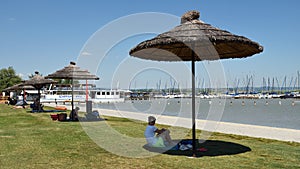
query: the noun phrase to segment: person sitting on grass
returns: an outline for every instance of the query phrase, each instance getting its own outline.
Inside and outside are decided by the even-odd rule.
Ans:
[[[77,107],[71,111],[69,117],[71,121],[78,121],[79,119],[78,120],[78,115],[79,107]]]
[[[95,111],[89,112],[86,114],[85,115],[87,120],[102,120],[98,111],[97,110],[93,110]]]
[[[163,147],[172,146],[172,140],[170,136],[170,131],[166,129],[162,128],[163,129],[159,129],[155,126],[156,118],[152,116],[149,116],[148,119],[148,124],[145,130],[144,135],[149,146],[154,147]]]
[[[10,97],[8,97],[8,101],[7,104],[10,105],[15,105],[17,102],[18,101]]]

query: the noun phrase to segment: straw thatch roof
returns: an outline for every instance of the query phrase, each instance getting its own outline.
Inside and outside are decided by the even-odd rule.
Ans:
[[[92,75],[89,71],[85,70],[81,70],[78,66],[76,66],[75,62],[70,62],[70,65],[67,66],[62,69],[55,72],[45,77],[45,78],[56,79],[69,79],[86,80],[99,80],[99,77],[95,76],[97,75]]]
[[[31,85],[24,85],[24,83],[21,83],[14,85],[7,88],[3,89],[3,91],[10,91],[25,90],[34,90],[35,88]]]
[[[40,89],[44,86],[48,84],[52,84],[57,82],[50,79],[46,79],[42,76],[39,74],[40,73],[36,71],[34,76],[30,79],[25,81],[23,84],[26,85],[31,85],[35,87],[36,89]]]
[[[197,11],[190,11],[182,16],[181,23],[180,25],[167,32],[163,33],[152,39],[142,42],[129,51],[130,55],[144,59],[164,61],[190,61],[193,53],[197,55],[196,59],[197,61],[206,60],[213,60],[231,58],[241,58],[250,56],[263,51],[263,47],[247,38],[242,36],[235,35],[227,31],[216,28],[199,20],[200,13]]]

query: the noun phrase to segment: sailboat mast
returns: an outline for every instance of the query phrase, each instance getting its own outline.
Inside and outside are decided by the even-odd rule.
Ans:
[[[299,70],[297,71],[298,77],[298,90],[300,90],[300,74]]]
[[[275,81],[273,76],[272,81],[272,87],[271,92],[274,93],[274,85]]]

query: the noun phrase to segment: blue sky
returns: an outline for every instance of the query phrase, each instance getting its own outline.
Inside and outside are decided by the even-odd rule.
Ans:
[[[179,17],[188,10],[199,10],[203,21],[219,28],[227,30],[235,34],[246,36],[264,46],[264,52],[246,59],[233,59],[222,61],[228,83],[233,84],[236,78],[243,79],[248,75],[252,75],[255,79],[255,84],[260,85],[263,77],[277,77],[281,84],[285,75],[289,79],[296,77],[297,72],[300,68],[299,46],[300,32],[300,25],[298,21],[300,17],[300,0],[253,0],[249,1],[233,0],[206,0],[199,1],[157,0],[146,1],[140,0],[114,0],[106,1],[90,0],[86,1],[80,0],[0,0],[0,68],[11,66],[26,79],[28,75],[37,70],[45,76],[69,64],[70,61],[77,61],[86,43],[96,31],[119,18],[133,14],[147,12],[156,12],[174,15]],[[141,41],[156,36],[152,34],[146,34],[145,36],[132,38],[131,40],[126,40],[112,48],[107,56],[115,55],[117,59],[124,60],[128,55],[130,48]],[[112,62],[107,62],[106,66],[100,63],[96,73],[101,79],[99,83],[100,87],[109,87],[111,79],[106,77],[112,75],[106,72]],[[142,87],[148,83],[149,87],[157,85],[157,79],[152,78],[145,73],[140,77],[136,77],[133,84],[138,84]],[[155,75],[165,83],[172,81],[168,76]],[[181,85],[190,80],[186,76],[180,76],[178,81]],[[199,77],[202,72],[201,63],[197,63],[197,70]],[[151,71],[147,73],[152,76],[154,72]],[[177,26],[175,22],[171,27]],[[141,78],[143,75],[147,80]],[[120,27],[120,31],[125,28]]]

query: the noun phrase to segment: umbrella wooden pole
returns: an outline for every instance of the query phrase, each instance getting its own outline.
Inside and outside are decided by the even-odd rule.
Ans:
[[[25,104],[25,89],[23,89],[23,104]]]
[[[74,100],[73,102],[74,98],[74,81],[72,77],[71,81],[72,85],[72,94],[71,107],[72,108],[71,111],[73,111],[74,107]],[[72,118],[72,120],[73,120],[73,119]]]
[[[192,63],[191,67],[192,71],[192,136],[193,152],[193,157],[196,157],[196,131],[195,131],[196,129],[195,124],[196,126],[195,121],[195,54],[193,51],[192,54],[193,52],[192,57]]]
[[[37,101],[38,112],[41,112],[41,108],[40,99],[40,88],[38,88],[38,103]]]
[[[88,100],[88,81],[86,79],[86,103]]]

